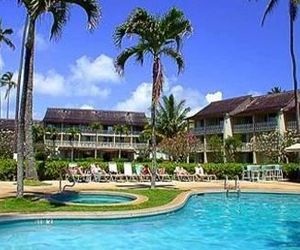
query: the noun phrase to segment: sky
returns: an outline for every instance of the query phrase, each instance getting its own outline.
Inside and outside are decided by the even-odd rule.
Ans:
[[[151,100],[151,62],[150,58],[141,66],[131,60],[126,66],[124,76],[120,77],[115,71],[113,61],[125,46],[120,49],[115,46],[112,38],[115,28],[125,20],[135,7],[142,7],[154,14],[163,14],[172,7],[177,7],[183,10],[187,18],[191,20],[193,27],[193,34],[184,41],[183,52],[186,64],[184,72],[178,76],[176,65],[168,59],[163,58],[165,78],[164,95],[173,94],[179,100],[185,99],[193,114],[212,101],[248,94],[256,95],[264,94],[276,85],[288,91],[292,88],[288,28],[287,1],[281,1],[268,18],[263,28],[260,24],[262,15],[268,1],[228,0],[213,1],[209,0],[166,0],[162,1],[152,0],[101,0],[102,16],[98,28],[92,32],[87,31],[86,17],[83,11],[77,7],[72,8],[70,19],[64,28],[62,36],[57,40],[49,40],[49,33],[52,19],[47,15],[40,19],[37,25],[34,86],[34,119],[42,119],[48,107],[140,111],[148,113]],[[14,52],[4,45],[0,46],[0,73],[7,71],[17,72],[20,58],[20,46],[26,11],[13,0],[0,0],[0,16],[4,28],[11,27],[14,31],[12,39],[17,48]],[[296,41],[297,58],[299,58],[300,48],[299,42]],[[299,26],[297,22],[296,27],[296,40],[299,36]],[[2,117],[6,111],[4,101],[2,107]],[[13,117],[14,102],[9,115]],[[15,93],[11,93],[14,100]]]

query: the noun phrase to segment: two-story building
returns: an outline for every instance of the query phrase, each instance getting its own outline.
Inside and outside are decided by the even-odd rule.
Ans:
[[[276,130],[284,134],[288,129],[292,130],[296,128],[296,124],[294,104],[294,95],[292,91],[282,93],[259,96],[243,96],[224,100],[211,103],[190,118],[194,123],[193,133],[200,139],[200,145],[197,154],[198,159],[203,162],[207,162],[212,161],[211,153],[213,149],[209,146],[209,141],[212,135],[218,135],[223,142],[225,139],[235,134],[239,134],[243,144],[239,151],[241,161],[256,163],[263,157],[260,152],[256,152],[252,147],[252,143],[256,135],[264,132],[268,132]]]
[[[124,158],[133,159],[138,150],[147,146],[145,142],[140,142],[140,135],[144,128],[147,122],[145,113],[137,112],[115,111],[94,110],[55,108],[48,108],[43,121],[45,128],[56,128],[57,133],[54,144],[59,149],[61,156],[65,158],[70,157],[72,150],[74,154],[74,158],[97,157],[101,157],[106,160],[110,160],[113,158],[123,157]],[[49,146],[53,145],[53,137],[50,132],[46,132],[45,143]],[[117,131],[113,127],[117,125],[124,126],[125,129]],[[75,135],[70,134],[70,128],[74,128],[79,132]],[[100,124],[101,129],[93,129],[92,124]]]

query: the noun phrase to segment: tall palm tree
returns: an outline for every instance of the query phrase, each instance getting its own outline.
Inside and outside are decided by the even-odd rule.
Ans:
[[[192,29],[191,22],[187,19],[182,11],[176,8],[170,9],[165,15],[161,16],[152,15],[145,10],[146,9],[136,8],[125,22],[116,28],[114,35],[114,41],[117,47],[121,47],[122,42],[125,37],[129,38],[133,37],[137,38],[137,42],[134,46],[126,48],[117,58],[115,63],[117,69],[120,74],[124,72],[125,65],[129,58],[134,57],[137,62],[143,64],[145,56],[150,55],[153,63],[152,68],[152,89],[151,112],[152,140],[152,167],[151,165],[152,174],[151,187],[155,187],[156,170],[157,166],[156,159],[156,109],[161,93],[164,80],[163,66],[161,59],[164,56],[174,59],[178,67],[178,74],[184,69],[184,60],[180,50],[181,50],[183,38],[192,33]]]
[[[160,134],[164,135],[166,137],[170,138],[174,136],[179,132],[185,131],[187,124],[186,120],[188,112],[190,112],[190,108],[185,106],[186,101],[184,100],[179,101],[181,102],[176,102],[176,101],[173,95],[172,94],[168,97],[169,96],[163,96],[162,101],[159,105],[159,107],[157,113],[157,130],[158,130]]]
[[[5,72],[7,73],[3,74],[0,80],[0,85],[6,87],[6,91],[5,98],[7,101],[7,110],[6,119],[9,119],[9,115],[10,99],[10,93],[12,89],[16,87],[16,85],[17,85],[15,81],[13,81],[13,73],[11,72]]]
[[[268,94],[275,94],[284,92],[281,88],[281,87],[276,86],[274,87],[269,91],[268,90]]]
[[[90,128],[93,129],[91,130],[95,132],[96,136],[95,141],[95,146],[94,157],[96,160],[97,156],[97,151],[98,137],[98,133],[103,130],[103,126],[99,123],[94,123],[90,125]]]
[[[9,38],[8,36],[12,35],[13,34],[13,30],[9,28],[8,29],[4,29],[2,26],[2,21],[0,18],[0,46],[1,48],[1,43],[3,43],[7,45],[9,47],[13,49],[15,49],[15,47],[13,43]]]
[[[88,28],[92,29],[96,27],[100,16],[100,8],[97,0],[18,0],[18,2],[24,5],[27,11],[28,17],[28,24],[25,44],[24,59],[23,82],[19,116],[18,143],[18,174],[17,197],[23,197],[23,172],[24,156],[26,155],[30,166],[28,175],[35,177],[37,173],[33,173],[34,158],[32,136],[32,99],[33,83],[34,61],[35,27],[37,19],[43,15],[48,13],[52,15],[53,21],[51,31],[51,38],[57,38],[60,36],[63,27],[69,19],[70,8],[74,5],[80,6],[87,13],[88,23]],[[26,146],[23,145],[26,141]]]
[[[69,134],[69,139],[71,146],[71,161],[75,160],[74,159],[74,143],[75,141],[81,133],[81,132],[78,128],[72,127],[67,130],[67,134]]]
[[[289,13],[289,46],[292,65],[292,73],[294,89],[295,107],[296,112],[297,128],[297,132],[299,135],[300,131],[300,122],[298,90],[297,69],[297,66],[295,53],[294,42],[294,26],[297,16],[299,0],[290,0],[288,1],[289,7],[288,5]],[[263,15],[262,24],[263,25],[264,25],[266,18],[277,5],[279,1],[280,0],[269,0],[268,4],[265,11]]]

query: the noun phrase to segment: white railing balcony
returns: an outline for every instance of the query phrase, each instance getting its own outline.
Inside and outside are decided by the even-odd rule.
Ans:
[[[195,127],[197,128],[193,128],[191,131],[192,133],[196,135],[205,134],[205,130],[204,127]]]
[[[96,149],[94,148],[101,149],[135,149],[144,148],[148,146],[148,144],[146,143],[121,143],[115,142],[117,143],[111,142],[104,142],[84,141],[73,141],[75,142],[68,141],[64,141],[56,140],[55,143],[55,147],[64,148],[72,148],[70,147],[79,148],[83,148]],[[46,140],[45,142],[47,146],[53,146],[53,141],[51,140]]]
[[[277,127],[277,122],[275,121],[272,121],[268,122],[261,122],[255,123],[255,131],[261,132],[265,131],[269,131],[276,130],[278,126]]]
[[[253,132],[253,130],[254,128],[252,123],[248,123],[243,124],[235,124],[233,125],[233,129],[234,133],[242,133]]]
[[[287,124],[287,129],[290,130],[296,130],[297,128],[297,122],[295,121],[288,121]]]
[[[238,151],[247,152],[252,151],[252,143],[248,142],[246,143],[242,143],[242,145],[238,150]]]
[[[208,134],[219,134],[223,133],[223,124],[219,124],[221,125],[209,125],[205,127],[205,133]]]

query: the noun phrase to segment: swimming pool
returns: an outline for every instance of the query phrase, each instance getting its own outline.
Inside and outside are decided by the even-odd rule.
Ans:
[[[122,204],[134,201],[137,197],[131,194],[114,192],[98,192],[94,193],[84,192],[67,192],[63,193],[58,193],[51,196],[50,195],[50,200],[57,203],[63,203],[75,205],[105,205],[118,204]]]
[[[208,194],[201,196],[192,196],[184,208],[174,213],[151,217],[117,220],[56,220],[48,222],[41,220],[32,220],[24,222],[6,223],[0,224],[0,235],[1,249],[128,249],[241,249],[300,249],[300,195],[294,195],[241,193],[240,199],[234,195],[227,197],[223,194]]]

